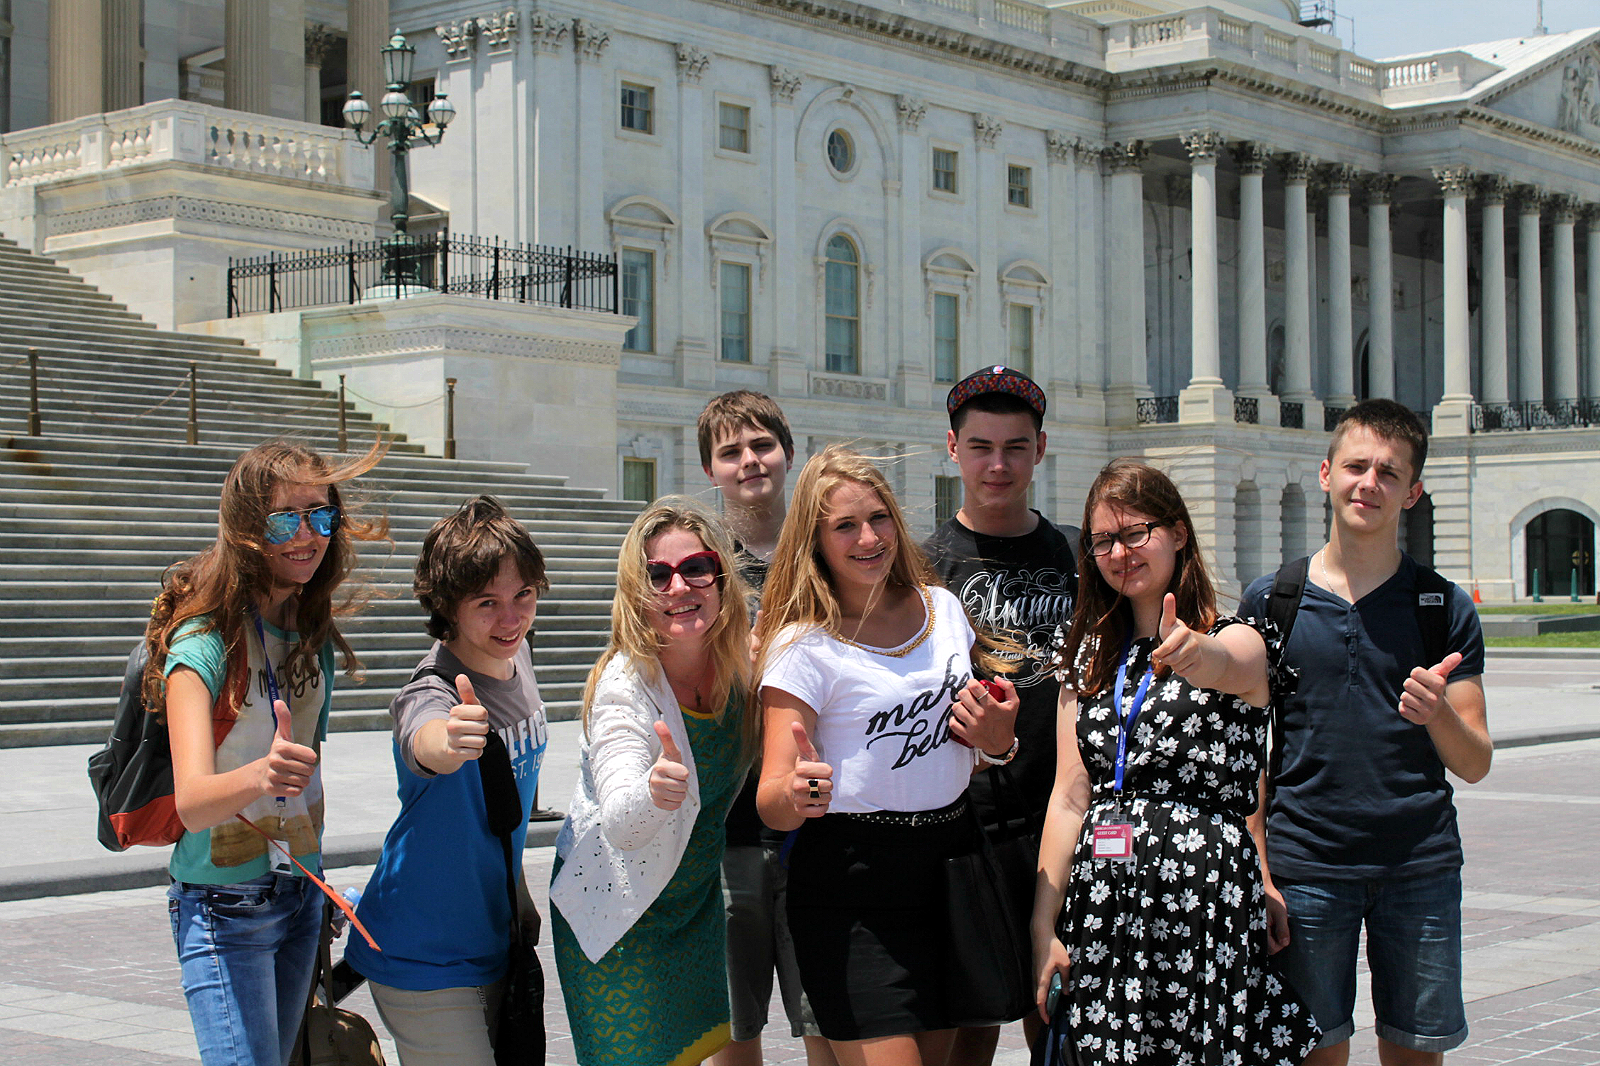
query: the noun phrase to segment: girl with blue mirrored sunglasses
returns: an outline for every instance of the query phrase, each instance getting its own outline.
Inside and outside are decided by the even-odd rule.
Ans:
[[[264,539],[270,545],[278,545],[290,541],[298,534],[303,519],[315,536],[330,537],[339,528],[340,508],[331,504],[309,509],[279,511],[267,515]]]

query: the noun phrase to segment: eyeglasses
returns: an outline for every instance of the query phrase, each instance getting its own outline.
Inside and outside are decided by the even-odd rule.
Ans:
[[[687,555],[675,566],[662,561],[650,560],[646,562],[646,571],[652,587],[657,591],[665,592],[671,584],[673,575],[679,575],[690,588],[704,588],[710,586],[721,573],[720,557],[715,551],[707,550]]]
[[[279,545],[292,540],[299,532],[303,519],[315,536],[330,537],[338,529],[341,515],[340,508],[331,504],[305,510],[289,510],[270,513],[266,520],[265,541],[271,545]]]
[[[1088,549],[1091,556],[1100,557],[1110,554],[1115,543],[1120,541],[1126,549],[1139,548],[1147,542],[1153,530],[1170,523],[1160,521],[1131,524],[1114,533],[1095,534],[1091,536]]]

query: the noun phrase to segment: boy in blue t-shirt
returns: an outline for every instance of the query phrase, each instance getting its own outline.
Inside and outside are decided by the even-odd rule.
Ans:
[[[1437,1064],[1467,1036],[1461,985],[1460,913],[1462,849],[1446,770],[1472,783],[1489,771],[1492,755],[1481,676],[1484,658],[1481,628],[1469,596],[1451,585],[1440,618],[1448,633],[1443,662],[1424,662],[1426,644],[1418,622],[1418,565],[1397,547],[1400,515],[1421,497],[1427,433],[1413,412],[1390,400],[1368,400],[1350,408],[1337,425],[1319,477],[1333,510],[1330,540],[1309,560],[1309,571],[1283,659],[1299,672],[1298,686],[1282,705],[1279,766],[1263,788],[1271,803],[1250,820],[1263,854],[1270,946],[1324,1031],[1323,1043],[1306,1060],[1307,1066],[1346,1064],[1353,1027],[1356,958],[1362,926],[1366,927],[1380,1062],[1387,1066]],[[1266,618],[1274,580],[1271,574],[1251,583],[1240,613]]]

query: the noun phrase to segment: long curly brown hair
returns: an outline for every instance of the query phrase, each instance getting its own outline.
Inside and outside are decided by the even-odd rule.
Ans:
[[[171,565],[163,576],[163,588],[154,601],[145,636],[148,661],[143,683],[144,705],[156,714],[165,710],[165,666],[174,635],[184,623],[201,618],[201,632],[219,632],[226,649],[229,667],[222,691],[231,691],[232,672],[249,658],[244,653],[250,615],[272,584],[264,534],[275,491],[284,484],[327,486],[330,503],[341,508],[342,518],[314,575],[297,592],[296,610],[298,642],[285,663],[285,688],[317,673],[320,650],[330,640],[339,651],[346,674],[356,676],[360,663],[334,619],[356,612],[371,594],[366,582],[348,580],[357,563],[354,541],[387,540],[388,518],[365,519],[351,514],[340,485],[375,468],[387,450],[388,442],[380,438],[366,454],[332,468],[322,456],[302,443],[279,439],[258,444],[241,455],[227,474],[221,491],[216,542],[191,558]]]
[[[1089,549],[1094,511],[1103,504],[1147,516],[1153,521],[1186,531],[1185,545],[1178,551],[1168,591],[1175,595],[1177,616],[1194,629],[1209,630],[1217,618],[1214,587],[1207,572],[1187,507],[1173,481],[1160,470],[1137,460],[1122,458],[1113,460],[1100,471],[1087,494],[1079,543],[1079,585],[1071,627],[1055,667],[1065,673],[1066,683],[1082,695],[1094,695],[1108,686],[1132,631],[1133,617],[1129,600],[1107,583]],[[1088,661],[1080,673],[1078,666],[1079,651],[1088,642]]]

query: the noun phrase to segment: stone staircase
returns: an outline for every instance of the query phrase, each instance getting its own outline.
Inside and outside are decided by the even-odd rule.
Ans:
[[[337,449],[338,398],[315,382],[297,379],[236,341],[160,331],[50,261],[0,239],[0,747],[99,742],[107,735],[126,655],[139,638],[164,567],[206,546],[214,538],[218,495],[225,472],[240,451],[270,436],[291,435],[331,454]],[[584,677],[606,640],[617,547],[639,505],[603,499],[601,490],[569,488],[562,477],[531,473],[520,464],[438,459],[400,437],[378,468],[356,487],[366,509],[388,513],[393,544],[362,545],[363,572],[379,589],[379,597],[343,627],[366,667],[364,683],[336,685],[331,729],[388,729],[387,703],[428,645],[421,612],[410,593],[411,570],[425,529],[472,494],[491,493],[527,526],[546,557],[552,588],[540,602],[532,655],[551,718],[576,717]],[[28,348],[39,353],[42,435],[28,436]],[[348,448],[361,453],[386,427],[347,407]],[[198,445],[185,444],[190,364],[198,376]]]

